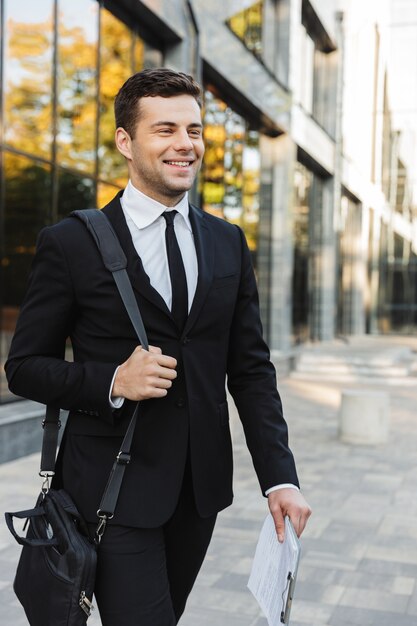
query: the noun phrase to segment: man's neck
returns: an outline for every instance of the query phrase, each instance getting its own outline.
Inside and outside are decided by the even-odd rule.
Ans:
[[[166,207],[175,207],[185,196],[187,192],[182,193],[172,197],[162,196],[157,195],[159,194],[154,194],[150,195],[149,193],[144,192],[136,182],[134,183],[130,178],[130,183],[134,189],[134,190],[138,192],[150,200],[157,202]]]

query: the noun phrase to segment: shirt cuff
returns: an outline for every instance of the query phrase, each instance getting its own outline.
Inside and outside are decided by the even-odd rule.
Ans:
[[[120,367],[117,367],[114,373],[111,383],[109,393],[109,403],[111,408],[114,409],[118,409],[122,407],[124,403],[124,398],[122,397],[112,397],[112,392],[116,375],[119,368]]]
[[[267,496],[271,493],[278,490],[286,488],[290,488],[299,491],[299,489],[296,485],[289,483],[284,483],[272,487],[265,491],[265,496]]]

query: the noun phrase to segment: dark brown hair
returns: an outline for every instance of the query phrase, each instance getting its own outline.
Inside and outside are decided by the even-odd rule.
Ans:
[[[116,126],[124,128],[133,139],[134,137],[135,128],[140,115],[140,111],[139,100],[144,97],[152,97],[159,96],[168,98],[173,96],[182,95],[190,95],[194,97],[200,107],[202,106],[202,94],[200,85],[191,76],[181,72],[176,72],[167,68],[159,68],[155,69],[146,69],[131,76],[123,85],[116,96],[114,105]]]

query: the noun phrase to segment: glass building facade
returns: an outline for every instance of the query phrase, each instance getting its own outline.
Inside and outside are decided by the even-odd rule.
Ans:
[[[260,169],[259,132],[250,127],[250,123],[207,88],[205,92],[204,119],[204,137],[206,150],[200,180],[201,205],[204,210],[238,225],[244,230],[256,265],[256,254],[258,247]]]
[[[0,77],[3,92],[0,123],[0,403],[14,399],[8,390],[3,369],[23,297],[39,231],[77,209],[105,205],[127,182],[127,167],[114,145],[114,98],[120,86],[131,74],[144,68],[164,66],[163,43],[138,30],[137,20],[116,16],[105,4],[92,0],[38,0],[34,6],[24,0],[1,0],[2,28],[1,70]],[[240,226],[245,230],[255,263],[258,237],[260,168],[259,134],[246,120],[211,91],[205,93],[206,154],[199,184],[201,205],[206,210]]]
[[[37,0],[35,4],[22,0],[1,0],[2,19],[1,82],[2,89],[0,161],[0,295],[0,402],[11,399],[4,376],[3,367],[24,292],[38,232],[42,227],[55,222],[75,209],[105,205],[126,182],[126,166],[114,146],[113,100],[121,84],[135,71],[163,64],[162,47],[156,42],[145,41],[130,22],[119,19],[104,6],[93,0]]]
[[[253,3],[249,6],[233,15],[227,22],[228,25],[234,34],[244,43],[246,47],[258,57],[262,57],[263,48],[262,43],[263,16],[264,6],[264,1],[260,0]]]
[[[169,0],[152,3],[109,0],[0,0],[0,403],[11,400],[3,370],[40,229],[59,220],[76,208],[105,205],[126,182],[126,165],[114,146],[113,100],[121,84],[136,70],[166,65],[205,78],[204,133],[206,152],[198,185],[192,193],[204,210],[244,228],[259,281],[264,326],[272,348],[283,350],[303,341],[327,339],[339,333],[416,331],[417,319],[417,258],[408,229],[387,218],[381,204],[371,207],[361,191],[368,187],[344,179],[343,158],[337,166],[329,156],[336,147],[336,100],[340,55],[320,16],[318,4],[303,0],[264,0],[230,3],[218,17],[214,2]],[[370,108],[383,113],[382,125],[373,125],[371,177],[404,225],[412,220],[409,192],[410,173],[399,152],[401,136],[394,130],[384,81],[384,97]],[[291,47],[291,39],[297,36],[297,47]],[[357,171],[366,171],[358,160]]]

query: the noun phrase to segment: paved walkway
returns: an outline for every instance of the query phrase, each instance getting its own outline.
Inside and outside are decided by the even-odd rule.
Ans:
[[[345,445],[338,440],[338,409],[341,391],[347,384],[333,380],[330,372],[318,381],[289,377],[281,380],[279,384],[304,493],[315,511],[302,540],[303,553],[292,613],[291,626],[416,626],[417,617],[417,379],[386,381],[391,401],[391,431],[389,444],[374,447]],[[246,586],[258,534],[266,512],[266,501],[261,497],[237,417],[233,414],[232,425],[236,459],[234,505],[220,515],[209,552],[180,626],[266,626],[266,622]],[[39,461],[38,454],[0,466],[0,510],[26,508],[34,499],[39,483],[36,475]],[[0,519],[0,626],[21,626],[26,624],[22,611],[13,595],[11,582],[19,550]],[[392,339],[367,340],[370,355],[382,350],[385,355],[399,346],[409,345],[417,351],[417,340]],[[339,355],[364,354],[364,341],[332,345]],[[349,383],[348,388],[381,388],[381,381],[363,380]],[[89,626],[101,626],[97,613],[89,622]]]

